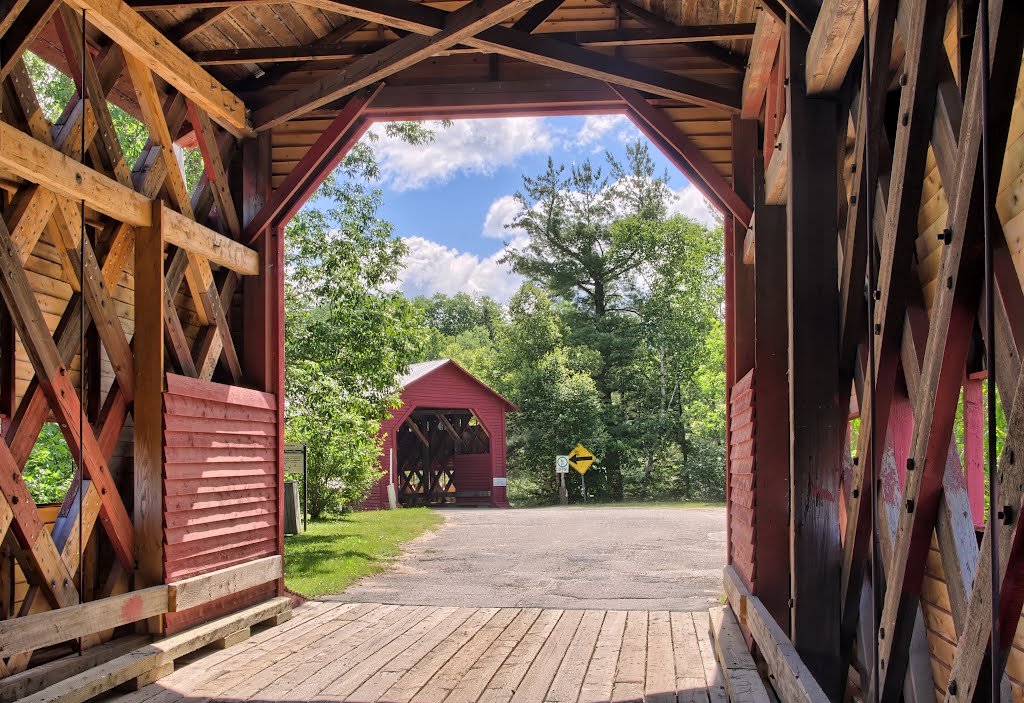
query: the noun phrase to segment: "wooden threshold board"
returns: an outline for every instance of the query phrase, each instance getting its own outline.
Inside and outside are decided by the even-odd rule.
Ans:
[[[170,674],[175,660],[199,649],[226,639],[247,628],[266,621],[286,619],[291,611],[291,599],[279,597],[212,621],[139,648],[41,690],[21,700],[33,703],[80,703],[123,684],[134,682],[152,683],[151,672]]]

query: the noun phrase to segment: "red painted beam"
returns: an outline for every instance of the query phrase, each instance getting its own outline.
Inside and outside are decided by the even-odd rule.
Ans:
[[[292,217],[331,173],[371,124],[363,115],[367,106],[379,92],[382,86],[378,85],[353,95],[334,119],[286,178],[279,188],[272,193],[269,200],[246,227],[243,240],[251,244],[270,226],[282,224]]]

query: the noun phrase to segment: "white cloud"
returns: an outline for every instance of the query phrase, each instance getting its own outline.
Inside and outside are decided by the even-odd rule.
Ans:
[[[498,262],[504,253],[504,249],[491,256],[483,258],[418,236],[404,238],[409,250],[404,262],[406,267],[401,276],[401,290],[409,296],[428,295],[438,292],[451,295],[460,292],[488,295],[501,302],[506,302],[522,283],[522,278],[511,271],[509,267]]]
[[[427,186],[447,182],[456,174],[491,175],[500,167],[514,164],[524,154],[548,152],[553,148],[554,140],[549,126],[543,118],[496,118],[492,119],[458,120],[446,128],[435,124],[435,141],[422,145],[410,145],[395,137],[390,137],[378,130],[379,139],[372,143],[385,183],[399,191],[423,188]]]
[[[582,125],[576,136],[575,142],[576,146],[586,146],[600,141],[612,130],[630,121],[623,115],[592,115],[585,117]]]
[[[521,205],[513,195],[504,195],[494,200],[491,204],[485,217],[482,232],[483,237],[498,239],[524,234],[525,232],[522,228],[506,226],[512,224],[522,210]]]
[[[689,217],[707,226],[715,226],[715,212],[698,189],[692,185],[688,184],[674,192],[669,204],[669,215],[679,214]]]

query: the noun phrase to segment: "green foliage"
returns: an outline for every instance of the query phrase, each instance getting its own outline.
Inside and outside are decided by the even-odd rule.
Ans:
[[[400,510],[352,513],[344,517],[311,522],[307,532],[285,537],[285,583],[288,588],[309,598],[341,593],[356,579],[384,571],[400,553],[403,544],[438,526],[443,521],[440,514],[428,508],[408,508]]]
[[[24,468],[23,476],[33,500],[38,504],[61,502],[64,498],[75,475],[77,463],[64,439],[59,427],[54,423],[46,422]]]
[[[315,518],[361,502],[379,476],[380,424],[399,400],[394,379],[419,356],[426,337],[418,310],[396,290],[405,244],[394,236],[392,225],[377,216],[382,194],[364,183],[377,174],[371,151],[361,148],[354,151],[320,189],[317,200],[327,206],[304,208],[287,227],[285,243],[286,277],[286,435],[289,441],[306,443],[309,478],[309,513]],[[409,139],[425,138],[419,127],[409,127]]]

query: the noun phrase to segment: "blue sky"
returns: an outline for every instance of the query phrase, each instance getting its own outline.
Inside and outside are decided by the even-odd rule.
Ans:
[[[625,145],[641,135],[624,116],[591,117],[520,118],[455,121],[450,127],[437,129],[433,144],[413,146],[379,135],[373,146],[382,169],[383,207],[379,215],[395,224],[396,235],[405,238],[410,250],[401,286],[408,295],[465,292],[487,294],[505,302],[522,281],[498,261],[504,248],[523,234],[502,227],[514,217],[517,209],[512,196],[521,186],[523,174],[536,175],[545,168],[548,157],[565,164],[589,158],[603,164],[605,150],[624,158]],[[672,209],[710,224],[712,216],[701,196],[655,147],[651,149],[659,168],[668,170],[671,188],[677,193]]]

